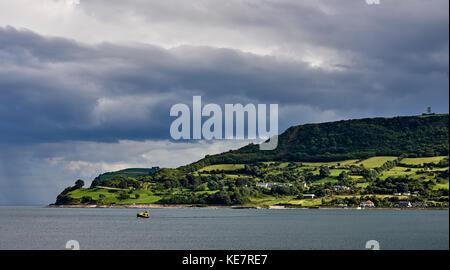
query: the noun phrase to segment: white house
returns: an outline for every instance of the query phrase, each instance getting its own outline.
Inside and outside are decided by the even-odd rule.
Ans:
[[[365,201],[360,203],[360,207],[375,207],[374,203],[372,201],[368,200],[369,201]]]
[[[304,188],[308,187],[307,186],[306,182],[300,182],[299,185]]]
[[[261,187],[268,188],[268,183],[256,183],[256,187]]]
[[[256,183],[256,187],[259,187],[270,188],[268,189],[272,188],[272,187],[277,185],[278,186],[287,186],[291,187],[293,185],[289,183],[276,183],[270,182],[268,183]]]
[[[287,186],[291,187],[293,185],[289,183],[276,183],[273,185],[283,186]]]
[[[350,187],[346,186],[335,186],[333,189],[336,191],[349,191],[350,189]]]

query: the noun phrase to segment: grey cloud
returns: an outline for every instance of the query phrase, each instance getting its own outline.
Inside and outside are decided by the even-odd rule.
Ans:
[[[349,116],[349,112],[375,114],[418,113],[429,105],[441,111],[448,111],[448,101],[442,97],[448,97],[448,73],[436,71],[442,69],[442,63],[438,60],[422,75],[408,69],[399,69],[397,64],[383,61],[379,68],[367,66],[364,70],[346,69],[330,70],[310,67],[306,62],[290,61],[271,56],[259,56],[230,49],[184,46],[168,50],[148,45],[121,46],[105,43],[94,46],[85,45],[66,39],[44,37],[28,31],[22,31],[9,27],[0,30],[0,58],[5,60],[0,69],[0,87],[2,91],[1,122],[2,131],[1,140],[8,142],[28,142],[75,140],[114,141],[121,139],[160,139],[169,137],[170,118],[168,113],[171,105],[182,102],[190,103],[193,95],[203,95],[205,102],[223,103],[279,103],[281,107],[298,105],[311,107],[318,111],[334,111],[336,115]],[[280,119],[282,129],[294,121]],[[298,123],[308,120],[306,116],[298,118]],[[384,113],[379,113],[381,107]]]

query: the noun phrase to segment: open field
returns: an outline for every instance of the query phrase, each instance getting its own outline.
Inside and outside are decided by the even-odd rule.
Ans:
[[[362,183],[358,183],[355,185],[356,187],[365,188],[371,183],[367,182],[364,182]]]
[[[200,172],[206,172],[216,170],[222,170],[231,171],[240,169],[244,168],[244,164],[215,164],[217,165],[213,165],[207,166],[197,171]]]
[[[445,158],[447,158],[447,156],[438,156],[436,157],[431,157],[413,158],[405,158],[400,162],[401,164],[412,165],[421,165],[425,163],[437,163]]]
[[[383,171],[380,177],[380,179],[384,180],[385,179],[388,177],[408,176],[415,175],[415,173],[419,170],[421,169],[417,168],[408,168],[396,166],[396,167],[393,168],[389,170]]]
[[[449,190],[449,181],[445,182],[447,183],[438,183],[432,188],[435,190],[436,190],[440,189]]]
[[[374,168],[382,166],[382,165],[388,161],[392,161],[396,159],[397,159],[397,157],[391,156],[379,156],[377,157],[373,157],[363,160],[363,161],[356,164],[355,165],[359,166],[362,164],[364,167],[369,168]]]

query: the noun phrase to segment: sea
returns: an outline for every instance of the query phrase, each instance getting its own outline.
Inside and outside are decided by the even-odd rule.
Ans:
[[[449,250],[449,210],[380,210],[318,209],[231,209],[199,208],[167,208],[149,209],[151,218],[142,220],[135,215],[143,209],[96,208],[46,208],[42,206],[0,206],[0,250],[60,250],[69,249],[92,250],[360,250],[369,249],[392,250]]]

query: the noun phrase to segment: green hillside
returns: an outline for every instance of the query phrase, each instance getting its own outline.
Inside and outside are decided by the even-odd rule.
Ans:
[[[154,203],[169,204],[218,205],[308,207],[357,207],[361,201],[371,200],[378,207],[399,207],[401,201],[409,201],[416,207],[448,207],[449,177],[449,135],[448,131],[449,115],[422,116],[350,120],[317,124],[310,124],[291,127],[279,136],[279,144],[277,149],[272,151],[260,151],[257,145],[251,144],[240,149],[206,157],[201,160],[176,169],[161,168],[143,169],[129,169],[102,174],[95,178],[89,188],[83,188],[84,181],[78,180],[73,187],[66,188],[57,198],[56,204],[97,204],[101,205]],[[314,193],[314,198],[305,195]]]
[[[272,151],[260,151],[258,145],[251,144],[240,149],[216,155],[208,156],[201,160],[180,168],[187,171],[193,171],[211,164],[250,163],[257,161],[302,161],[321,162],[366,158],[374,156],[395,156],[406,155],[410,157],[428,157],[444,155],[448,155],[449,147],[449,135],[449,114],[440,114],[442,115],[416,116],[385,118],[370,118],[294,126],[289,128],[279,136],[278,147]]]

